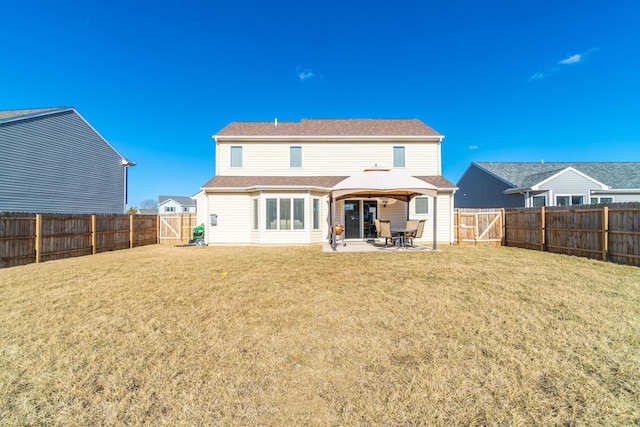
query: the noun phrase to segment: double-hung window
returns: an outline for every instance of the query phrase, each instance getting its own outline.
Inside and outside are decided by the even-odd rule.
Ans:
[[[241,146],[232,146],[230,150],[230,167],[235,168],[241,168],[243,165],[243,147]]]
[[[405,147],[403,146],[394,146],[393,149],[393,167],[396,168],[404,168],[405,166]]]
[[[293,168],[301,168],[302,166],[302,147],[300,146],[291,146],[290,149],[290,167]]]

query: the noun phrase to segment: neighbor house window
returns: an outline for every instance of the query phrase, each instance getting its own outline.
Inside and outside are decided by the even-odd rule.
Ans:
[[[293,168],[298,168],[302,167],[302,147],[300,146],[291,146],[290,149],[290,167]]]
[[[175,207],[171,206],[165,206],[164,208],[164,212],[175,212]]]
[[[541,207],[546,206],[546,196],[544,195],[539,195],[537,196],[533,196],[532,199],[532,206],[535,207]]]
[[[253,229],[256,230],[259,228],[259,200],[257,199],[253,199]]]
[[[393,167],[404,168],[405,166],[405,147],[403,146],[394,146],[393,149]]]
[[[233,146],[231,147],[230,158],[231,158],[230,162],[230,166],[233,168],[241,168],[243,165],[243,159],[242,146]]]
[[[613,203],[613,197],[599,197],[601,198],[596,197],[592,197],[590,200],[590,203],[593,204],[609,204]]]
[[[584,204],[584,196],[580,195],[561,195],[563,196],[558,195],[557,197],[556,195],[556,206],[560,206],[581,205]]]
[[[320,199],[313,199],[313,229],[317,231],[320,227]]]
[[[428,214],[428,198],[424,197],[416,197],[415,200],[415,214],[417,215],[424,214]]]
[[[305,219],[305,206],[304,199],[278,198],[266,199],[266,218],[268,230],[300,230],[304,229]]]

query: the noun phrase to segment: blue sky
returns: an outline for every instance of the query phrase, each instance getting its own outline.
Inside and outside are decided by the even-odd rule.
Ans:
[[[446,136],[442,145],[443,175],[455,184],[471,161],[640,161],[640,0],[518,2],[513,0],[463,1],[326,1],[322,2],[254,1],[41,1],[17,2],[4,0],[0,17],[0,38],[4,41],[0,62],[0,109],[73,106],[126,157],[136,162],[129,175],[129,205],[162,195],[193,195],[214,173],[214,144],[211,136],[231,121],[296,121],[302,118],[419,118]]]

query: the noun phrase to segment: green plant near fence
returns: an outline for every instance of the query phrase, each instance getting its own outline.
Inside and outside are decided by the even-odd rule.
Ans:
[[[89,255],[107,251],[124,249],[158,243],[158,217],[153,215],[101,214],[97,215],[83,214],[45,214],[10,212],[0,212],[0,268],[71,257]]]

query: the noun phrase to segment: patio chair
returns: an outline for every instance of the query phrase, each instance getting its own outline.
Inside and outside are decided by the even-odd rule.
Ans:
[[[413,248],[413,240],[421,238],[423,233],[425,222],[425,220],[419,220],[417,226],[416,231],[409,236],[408,237],[410,241],[410,244]]]
[[[405,228],[409,230],[417,230],[418,226],[418,220],[407,220]],[[413,232],[408,232],[404,235],[408,238],[412,237]]]
[[[381,238],[385,238],[385,248],[387,245],[387,243],[390,238],[392,245],[396,244],[395,243],[395,239],[397,239],[392,235],[391,230],[391,225],[390,220],[376,220],[379,222],[378,237]]]

